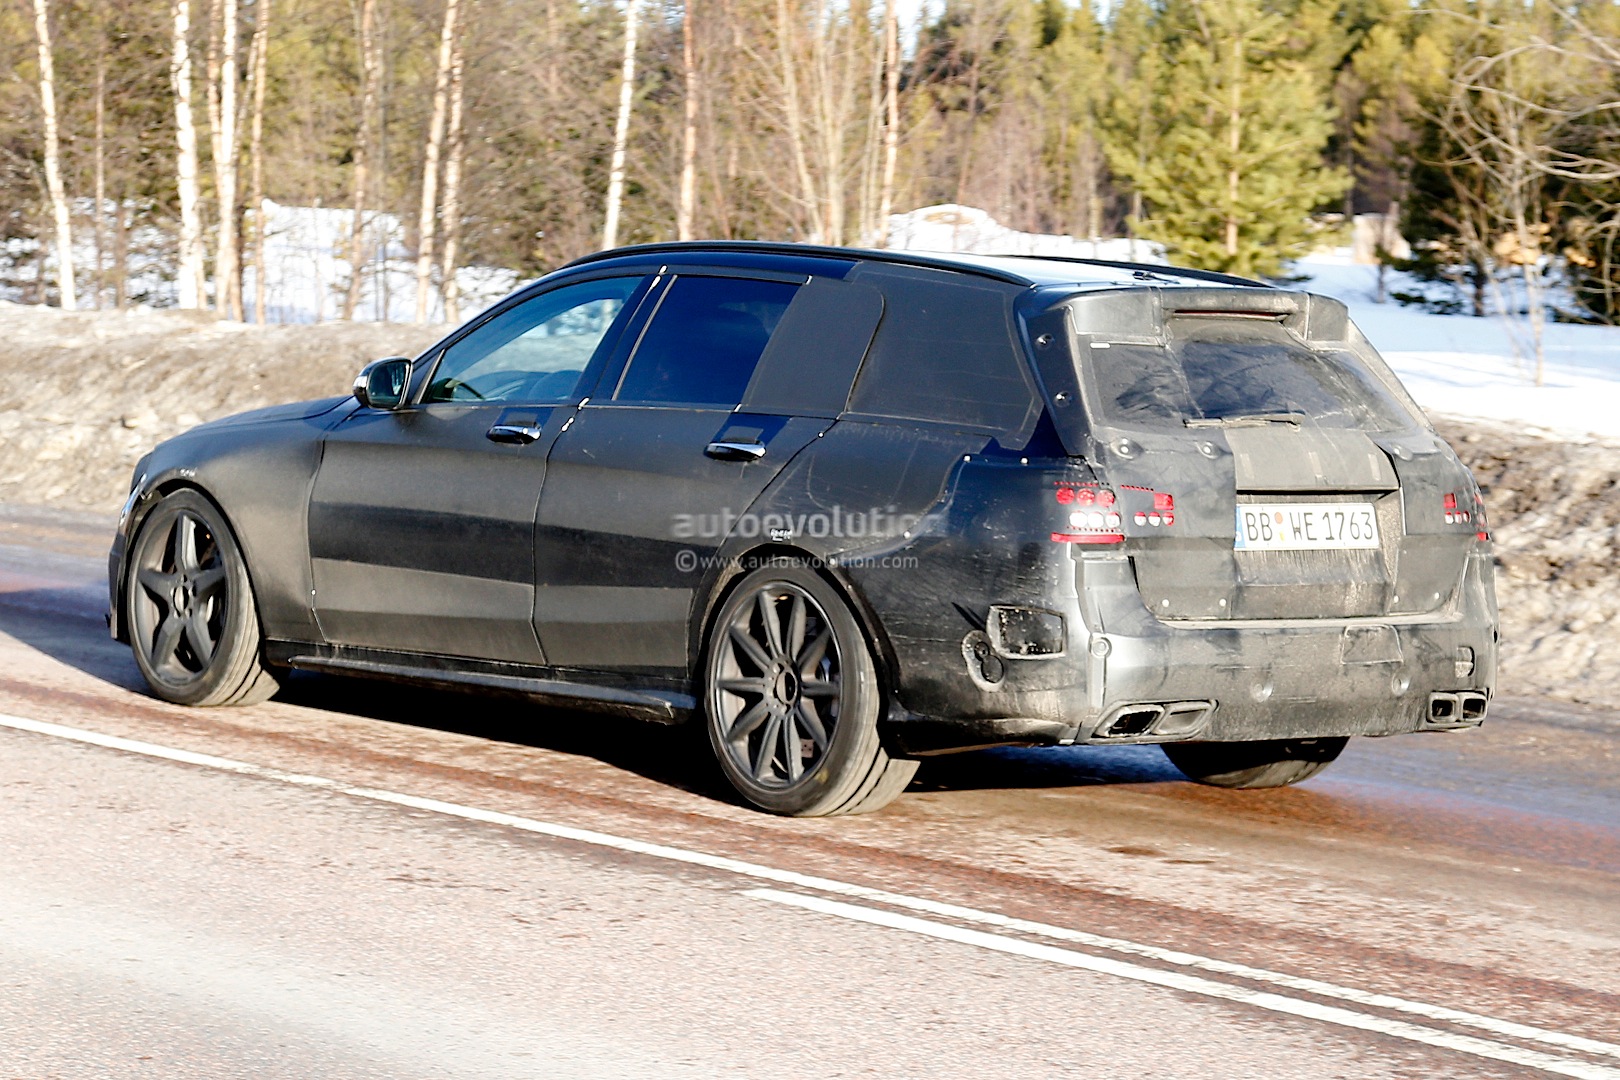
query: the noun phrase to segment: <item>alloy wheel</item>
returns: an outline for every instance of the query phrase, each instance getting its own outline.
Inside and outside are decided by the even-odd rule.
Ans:
[[[209,524],[190,510],[183,509],[153,535],[141,537],[133,579],[132,636],[154,674],[173,683],[188,683],[205,674],[219,649],[229,613],[228,572],[221,547]]]
[[[721,742],[735,766],[764,788],[789,788],[821,764],[831,744],[843,706],[844,690],[839,644],[830,619],[818,602],[799,586],[786,582],[769,582],[755,589],[750,600],[735,606],[717,648],[713,687]]]

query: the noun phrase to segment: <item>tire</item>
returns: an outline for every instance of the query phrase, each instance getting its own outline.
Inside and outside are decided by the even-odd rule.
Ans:
[[[717,612],[707,635],[703,672],[705,716],[710,745],[726,778],[745,800],[769,812],[802,817],[871,812],[887,804],[905,789],[918,767],[915,760],[890,757],[879,742],[878,723],[887,702],[870,648],[847,604],[823,578],[789,560],[778,560],[752,572],[739,581]]]
[[[256,704],[271,697],[279,685],[262,661],[258,616],[245,561],[221,512],[196,490],[181,490],[166,496],[145,518],[130,549],[125,592],[125,616],[136,664],[154,693],[166,701],[195,706]]]
[[[1348,743],[1348,737],[1223,743],[1166,743],[1161,746],[1169,760],[1190,779],[1206,785],[1236,789],[1276,788],[1297,783],[1317,775],[1336,759]]]

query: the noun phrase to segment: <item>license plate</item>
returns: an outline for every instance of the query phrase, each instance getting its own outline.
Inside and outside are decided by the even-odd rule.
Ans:
[[[1364,503],[1265,503],[1239,505],[1236,510],[1235,550],[1371,549],[1379,546],[1377,524],[1372,505]]]

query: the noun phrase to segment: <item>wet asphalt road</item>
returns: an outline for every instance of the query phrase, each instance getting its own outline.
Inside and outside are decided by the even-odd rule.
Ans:
[[[293,679],[275,702],[244,710],[184,710],[147,698],[127,652],[104,637],[105,519],[10,507],[0,519],[0,1080],[95,1077],[1080,1076],[1490,1077],[1564,1075],[1620,1078],[1620,716],[1589,708],[1504,699],[1480,732],[1357,741],[1322,778],[1282,792],[1224,792],[1184,783],[1154,747],[981,752],[927,763],[914,788],[881,814],[820,822],[771,819],[735,805],[687,733],[483,699],[316,677]]]

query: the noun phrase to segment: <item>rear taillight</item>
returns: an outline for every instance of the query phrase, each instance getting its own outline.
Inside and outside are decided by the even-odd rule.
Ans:
[[[1123,542],[1122,519],[1116,505],[1117,499],[1112,489],[1091,485],[1064,485],[1057,488],[1055,499],[1061,510],[1062,516],[1051,536],[1052,542],[1090,544],[1112,544]]]
[[[1470,524],[1473,515],[1470,511],[1459,507],[1456,493],[1446,493],[1443,497],[1443,519],[1446,524]]]

